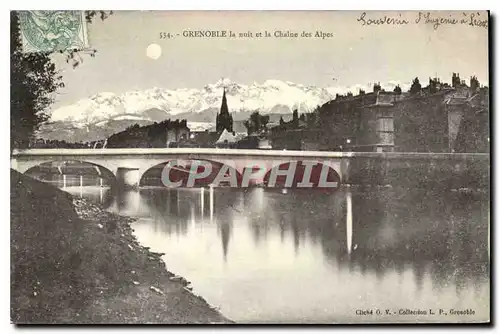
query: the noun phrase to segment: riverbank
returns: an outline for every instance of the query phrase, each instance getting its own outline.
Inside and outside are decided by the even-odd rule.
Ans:
[[[232,323],[203,299],[190,291],[189,282],[168,271],[160,255],[138,244],[131,227],[132,219],[107,212],[100,207],[86,200],[74,197],[65,192],[11,170],[11,322],[18,324],[51,323],[72,323],[156,324]]]

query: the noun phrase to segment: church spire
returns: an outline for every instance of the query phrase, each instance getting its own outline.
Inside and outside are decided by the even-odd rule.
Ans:
[[[220,114],[227,114],[229,113],[228,108],[226,95],[225,88],[224,86],[223,93],[222,102],[220,112]]]
[[[233,130],[233,121],[232,117],[229,113],[229,109],[228,108],[225,88],[224,86],[223,91],[222,102],[220,110],[220,112],[217,116],[216,123],[216,128],[217,132],[221,132],[225,129],[226,129],[230,132],[234,131]]]

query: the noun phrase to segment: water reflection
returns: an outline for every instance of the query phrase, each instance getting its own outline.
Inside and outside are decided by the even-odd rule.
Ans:
[[[347,248],[348,254],[351,254],[352,240],[352,196],[351,192],[347,192],[346,197],[347,208],[346,213],[346,229],[347,237],[346,235],[347,241]]]
[[[250,322],[254,321],[321,322],[356,320],[354,310],[362,308],[423,308],[435,307],[450,308],[472,308],[486,319],[489,312],[488,197],[482,195],[391,189],[372,191],[340,191],[334,194],[308,191],[275,192],[260,189],[208,189],[148,189],[118,193],[103,189],[104,195],[85,193],[88,197],[99,201],[113,211],[141,218],[134,227],[139,240],[156,251],[164,252],[169,268],[191,280],[195,289],[211,303],[221,307],[224,314],[237,321]]]

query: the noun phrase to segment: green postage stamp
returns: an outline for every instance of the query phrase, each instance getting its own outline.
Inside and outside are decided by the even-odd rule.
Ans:
[[[20,26],[23,49],[24,52],[47,52],[62,51],[70,49],[83,49],[88,48],[88,37],[85,16],[83,11],[23,11],[19,13],[20,15]]]

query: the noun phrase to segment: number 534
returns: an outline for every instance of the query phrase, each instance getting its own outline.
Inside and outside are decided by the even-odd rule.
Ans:
[[[164,32],[160,32],[160,39],[168,39],[172,38],[172,35],[169,33]]]

